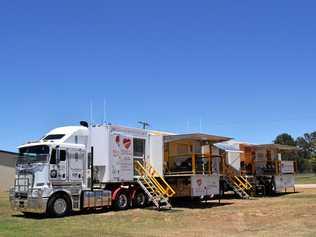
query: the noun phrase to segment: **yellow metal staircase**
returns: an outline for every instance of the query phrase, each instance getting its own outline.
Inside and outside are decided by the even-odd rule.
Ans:
[[[175,192],[171,187],[157,171],[148,163],[142,164],[138,161],[136,161],[134,166],[136,171],[138,175],[137,182],[148,196],[155,206],[159,209],[162,207],[169,208],[170,210],[171,206],[169,202],[169,198],[173,196]]]
[[[252,193],[254,188],[246,178],[242,176],[237,174],[233,169],[232,167],[226,167],[225,170],[225,174],[224,179],[228,185],[232,188],[234,192],[240,196],[242,198],[249,198],[251,193]]]

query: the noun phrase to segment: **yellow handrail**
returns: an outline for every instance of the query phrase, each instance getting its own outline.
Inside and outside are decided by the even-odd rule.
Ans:
[[[154,172],[152,174],[138,161],[136,161],[137,167],[141,169],[139,170],[136,168],[137,171],[140,175],[145,174],[157,188],[157,189],[159,192],[159,194],[168,197],[172,197],[175,193],[175,192],[171,187],[159,174],[151,165],[147,164],[144,164],[150,169]],[[165,188],[163,187],[162,186],[153,175],[153,174],[157,175],[161,180],[166,187]],[[150,184],[144,179],[146,183],[150,186]]]
[[[167,191],[158,183],[158,182],[144,167],[140,166],[141,168],[145,173],[147,177],[152,181],[157,188],[159,192],[159,194],[164,196],[165,195],[169,196],[168,195]],[[148,182],[144,179],[145,181],[151,188],[153,191],[153,189]],[[139,163],[138,165],[140,165]]]
[[[234,177],[243,188],[247,189],[247,186],[236,176],[234,176]]]
[[[175,192],[171,187],[165,180],[158,172],[155,168],[148,163],[146,163],[146,167],[147,165],[151,171],[152,170],[153,171],[151,175],[149,176],[155,176],[160,178],[160,179],[166,187],[165,189],[168,190],[168,188],[171,192],[172,190],[172,195],[176,194],[175,193]],[[142,164],[138,161],[136,162],[139,162],[140,166]],[[154,179],[156,178],[154,177],[153,177]],[[159,184],[160,186],[160,183]]]
[[[242,176],[240,176],[240,177],[246,185],[248,190],[253,188],[252,187],[252,186],[246,178]]]

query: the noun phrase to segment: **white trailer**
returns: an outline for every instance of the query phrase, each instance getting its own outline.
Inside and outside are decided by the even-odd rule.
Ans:
[[[288,153],[295,153],[297,149],[295,147],[277,144],[269,144],[255,145],[243,142],[233,141],[223,143],[217,144],[216,145],[220,150],[224,158],[222,185],[224,191],[227,190],[232,190],[242,198],[249,198],[249,195],[261,194],[262,195],[269,195],[283,191],[292,188],[295,190],[294,182],[296,170],[296,161],[282,160],[282,156]]]

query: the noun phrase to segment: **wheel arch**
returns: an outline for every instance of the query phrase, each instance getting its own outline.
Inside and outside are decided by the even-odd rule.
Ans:
[[[46,209],[48,210],[48,205],[50,200],[55,197],[58,196],[64,196],[67,200],[69,202],[70,208],[72,211],[73,201],[71,195],[71,194],[68,190],[62,189],[58,189],[51,193],[51,194],[48,198],[47,205]]]
[[[112,200],[114,201],[116,199],[117,195],[121,193],[122,192],[126,192],[128,196],[128,198],[131,198],[131,190],[127,188],[122,187],[118,187],[112,191]]]

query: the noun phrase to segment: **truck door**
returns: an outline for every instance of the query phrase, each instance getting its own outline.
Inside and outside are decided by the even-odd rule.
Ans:
[[[79,150],[69,149],[68,151],[68,155],[69,163],[68,161],[69,167],[69,181],[74,182],[80,182],[82,181],[84,165],[84,157],[85,153],[83,151]]]
[[[49,169],[49,176],[50,180],[61,181],[66,181],[68,177],[68,166],[66,156],[67,153],[65,149],[53,149],[52,151]]]

